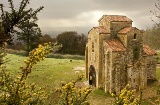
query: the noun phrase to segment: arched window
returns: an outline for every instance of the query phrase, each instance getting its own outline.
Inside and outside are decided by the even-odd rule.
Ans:
[[[135,40],[137,36],[136,32],[134,35],[134,38]]]

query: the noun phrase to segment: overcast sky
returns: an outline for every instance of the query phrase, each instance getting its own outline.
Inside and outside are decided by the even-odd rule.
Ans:
[[[157,0],[31,0],[30,5],[34,10],[40,6],[44,6],[44,9],[38,14],[39,19],[38,23],[42,30],[42,31],[46,32],[53,31],[69,31],[74,30],[79,32],[80,33],[86,33],[93,27],[98,26],[98,19],[104,15],[124,15],[128,17],[133,20],[133,26],[138,28],[141,29],[145,29],[152,26],[153,22],[151,21],[150,17],[154,17],[150,12],[150,10],[156,10],[154,4],[159,1]],[[0,0],[3,4],[6,4],[8,0]],[[19,1],[21,0],[15,0],[17,1],[15,2]]]

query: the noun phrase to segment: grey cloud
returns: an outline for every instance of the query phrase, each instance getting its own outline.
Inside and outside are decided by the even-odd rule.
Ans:
[[[31,0],[30,4],[29,6],[35,9],[39,7],[40,6],[44,6],[44,10],[39,13],[39,21],[44,20],[42,21],[49,20],[55,20],[62,19],[71,20],[75,20],[77,17],[78,16],[83,13],[88,13],[94,11],[101,11],[105,14],[109,14],[108,13],[113,11],[116,15],[120,13],[124,13],[127,16],[133,20],[133,22],[141,28],[146,25],[144,21],[148,19],[148,17],[152,16],[152,14],[148,11],[156,9],[155,8],[155,3],[159,1],[157,0]],[[78,21],[85,21],[87,24],[87,20],[88,18],[84,19]],[[2,0],[2,3],[6,4],[6,0]],[[146,26],[149,26],[147,25],[152,23],[150,21]],[[88,23],[88,26],[85,27],[87,27],[92,25]],[[21,0],[13,0],[17,2]],[[44,25],[47,26],[48,22]],[[94,22],[97,23],[98,20]]]
[[[156,0],[47,0],[47,2],[44,0],[34,0],[33,1],[31,4],[34,6],[35,4],[37,5],[42,5],[45,7],[43,12],[41,13],[45,16],[42,17],[51,18],[56,18],[54,19],[61,18],[74,18],[81,13],[86,12],[95,11],[93,10],[105,11],[109,11],[126,12],[130,12],[135,11],[140,12],[147,11],[149,14],[150,9],[148,8],[154,8],[154,3],[155,5]],[[40,2],[36,4],[37,1]]]

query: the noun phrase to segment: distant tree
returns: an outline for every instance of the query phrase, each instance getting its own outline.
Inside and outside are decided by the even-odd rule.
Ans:
[[[41,43],[44,43],[53,42],[53,40],[51,36],[47,34],[43,35],[40,39],[41,39]]]
[[[160,33],[159,35],[160,31],[160,23],[158,22],[160,21],[156,22],[151,16],[151,20],[156,24],[151,28],[146,30],[144,36],[144,42],[149,45],[153,48],[156,49],[160,49],[160,40],[159,42],[160,38]],[[153,14],[153,16],[157,18],[158,20],[160,20],[160,13],[159,15],[160,7],[160,0],[157,1],[159,2],[155,3],[155,6],[157,10],[153,10],[149,11]]]
[[[82,34],[80,36],[79,34],[78,45],[78,49],[77,47],[78,51],[77,53],[81,55],[85,55],[85,49],[87,41],[87,39],[86,35]]]
[[[160,12],[159,14],[160,8],[160,0],[157,1],[159,2],[155,3],[156,10],[152,10],[150,11],[153,15],[154,17],[158,18],[158,21],[160,18]],[[159,28],[160,26],[159,21],[157,23],[152,17],[150,18]]]
[[[24,44],[23,43],[18,41],[18,42],[15,43],[14,48],[16,50],[23,50],[24,48]]]
[[[76,52],[75,48],[76,50],[77,44],[77,39],[78,41],[77,36],[77,32],[73,31],[69,31],[71,32],[64,32],[58,35],[57,38],[57,42],[63,45],[63,46],[59,52],[63,54],[74,54]]]
[[[14,41],[14,44],[12,45],[7,45],[6,48],[17,50],[24,50],[24,44],[22,42],[18,41]]]
[[[27,9],[27,4],[29,4],[29,0],[22,0],[18,9],[16,6],[16,8],[14,7],[13,0],[8,0],[9,4],[11,10],[9,10],[5,11],[4,8],[3,4],[0,4],[1,15],[0,20],[0,46],[2,46],[6,43],[5,42],[9,44],[12,44],[13,40],[12,38],[15,32],[17,25],[19,25],[23,23],[23,22],[28,20],[32,18],[35,15],[42,9],[43,9],[43,7],[39,7],[39,8],[33,11],[33,9]],[[34,12],[31,12],[32,11]]]
[[[59,52],[59,53],[66,54],[79,54],[84,55],[86,42],[87,40],[86,36],[84,34],[80,35],[76,34],[78,33],[74,31],[70,31],[68,32],[64,32],[58,35],[56,39],[57,39],[57,42],[63,45],[63,46]]]
[[[57,39],[56,38],[52,38],[53,43],[56,43],[57,41]]]
[[[17,32],[18,40],[22,41],[27,45],[26,48],[27,54],[29,54],[29,52],[33,49],[37,47],[40,42],[40,38],[42,35],[41,36],[41,31],[36,22],[37,22],[38,19],[36,15],[33,16],[33,17],[27,20],[22,22],[22,24],[20,24],[17,26],[20,31]],[[27,15],[33,14],[31,13],[34,11],[30,11],[30,14]]]
[[[160,27],[156,25],[155,26],[151,28],[146,30],[144,34],[144,43],[148,44],[148,45],[157,50],[159,50],[160,48],[160,34],[159,36],[160,31]]]

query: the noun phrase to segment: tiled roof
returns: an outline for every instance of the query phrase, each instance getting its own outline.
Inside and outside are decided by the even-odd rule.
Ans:
[[[100,27],[94,27],[92,28],[97,29],[95,30],[99,33],[110,33],[110,30],[109,30],[103,26],[98,26]]]
[[[124,28],[117,33],[121,34],[120,33],[122,34],[130,32],[132,30],[139,30],[140,31],[138,28],[134,27],[128,27]]]
[[[99,21],[104,18],[108,21],[111,22],[124,22],[128,21],[132,22],[132,20],[125,16],[121,15],[103,15],[99,20]]]
[[[112,39],[114,40],[106,40],[105,43],[106,41],[106,46],[112,49],[112,51],[126,51],[126,49],[120,41],[116,39]]]
[[[156,52],[147,45],[143,45],[143,51],[148,55],[157,55]]]
[[[124,28],[117,33],[127,33],[131,31],[132,29],[132,27],[126,27],[128,28]]]

